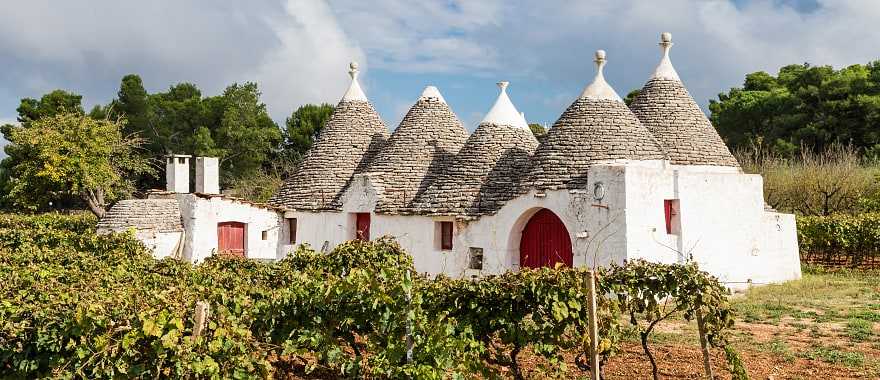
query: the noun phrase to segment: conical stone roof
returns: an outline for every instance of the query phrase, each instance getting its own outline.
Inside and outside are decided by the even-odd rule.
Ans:
[[[357,64],[352,62],[350,73],[352,80],[350,87],[339,103],[294,174],[287,179],[280,189],[268,202],[276,206],[309,211],[332,210],[336,211],[340,209],[339,198],[342,191],[355,173],[365,170],[389,136],[387,128],[362,91],[357,80]]]
[[[403,208],[408,208],[416,197],[426,190],[430,184],[438,178],[464,144],[469,135],[457,117],[451,110],[436,87],[428,86],[418,100],[411,108],[368,168],[368,174],[379,181],[384,189],[376,206],[375,212],[390,214],[401,213]]]
[[[504,203],[526,191],[524,184],[527,179],[531,156],[539,144],[521,114],[515,108],[506,93],[507,82],[500,82],[501,92],[495,104],[465,144],[440,180],[436,181],[414,203],[414,208],[421,213],[445,215],[475,216],[491,214],[499,210]]]
[[[577,100],[568,107],[545,136],[536,151],[530,179],[534,187],[540,189],[582,188],[587,185],[587,174],[589,167],[597,163],[620,160],[664,160],[664,154],[659,144],[626,106],[618,95],[605,81],[602,72],[605,61],[605,52],[600,50],[596,52],[597,76]]]
[[[654,73],[631,104],[630,108],[643,124],[658,140],[668,155],[670,163],[678,165],[707,165],[739,167],[738,163],[713,126],[684,86],[669,59],[669,50],[672,45],[670,33],[663,33],[661,37],[662,59]]]

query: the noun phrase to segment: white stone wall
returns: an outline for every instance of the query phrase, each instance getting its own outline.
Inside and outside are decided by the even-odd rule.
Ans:
[[[371,212],[371,239],[390,234],[412,255],[418,272],[456,276],[499,273],[519,269],[519,247],[521,232],[531,216],[543,207],[551,210],[563,221],[572,239],[573,261],[576,266],[604,265],[629,259],[641,258],[656,262],[683,263],[691,257],[705,270],[716,275],[731,288],[745,288],[749,283],[760,284],[784,281],[801,277],[794,219],[792,215],[764,211],[761,177],[730,168],[670,166],[661,161],[643,162],[614,162],[593,167],[585,190],[532,191],[508,202],[498,213],[470,221],[454,221],[454,242],[452,251],[440,250],[438,222],[455,220],[450,217],[387,215],[373,213],[380,187],[369,179],[356,180],[343,197],[343,212],[290,212],[285,216],[298,218],[297,244],[307,243],[317,250],[325,246],[329,250],[355,236],[355,212]],[[664,204],[665,199],[679,199],[680,230],[673,234],[666,234]],[[479,272],[468,269],[470,247],[483,248],[483,270]],[[287,252],[294,247],[285,244],[280,251]],[[602,191],[595,190],[599,182]]]
[[[157,259],[161,259],[167,257],[174,257],[179,244],[183,243],[181,239],[184,233],[179,231],[175,232],[162,232],[151,230],[140,230],[135,233],[136,238],[144,244],[149,249],[153,252],[153,256]]]
[[[626,167],[627,235],[627,258],[641,258],[656,262],[681,263],[691,257],[705,270],[715,275],[730,288],[737,289],[747,287],[749,282],[756,284],[778,282],[800,278],[800,268],[795,228],[793,215],[770,213],[764,210],[762,179],[759,175],[744,174],[734,171],[693,170],[689,167],[673,166],[661,169]],[[671,235],[665,233],[664,199],[679,199],[680,233]]]
[[[287,226],[281,214],[273,210],[235,201],[222,197],[204,198],[191,194],[180,194],[176,197],[180,203],[182,219],[187,232],[183,258],[197,264],[218,251],[218,243],[217,224],[224,222],[239,222],[246,224],[245,239],[246,257],[254,259],[267,260],[275,260],[286,254],[284,249],[287,236]],[[262,231],[266,231],[267,238],[262,240]]]

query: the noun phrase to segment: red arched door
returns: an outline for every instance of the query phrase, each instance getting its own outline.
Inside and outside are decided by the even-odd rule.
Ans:
[[[244,223],[236,222],[224,222],[218,224],[218,253],[222,254],[245,257],[245,253],[246,249],[245,244],[245,236],[246,226]]]
[[[554,267],[557,262],[571,267],[573,257],[570,236],[562,221],[550,209],[542,209],[530,218],[523,230],[520,245],[520,264],[522,268]]]

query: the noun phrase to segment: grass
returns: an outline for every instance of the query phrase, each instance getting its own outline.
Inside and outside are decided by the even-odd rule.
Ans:
[[[852,342],[861,342],[868,341],[873,334],[873,322],[858,318],[850,318],[846,325],[845,332]]]
[[[865,366],[865,355],[859,352],[845,351],[835,347],[817,346],[808,351],[800,355],[802,357],[813,360],[821,360],[828,363],[835,364],[842,364],[849,367],[859,368]]]
[[[802,279],[783,284],[762,286],[749,290],[745,296],[734,299],[733,304],[744,322],[753,323],[779,324],[783,318],[790,318],[801,321],[810,320],[815,323],[828,323],[835,322],[846,323],[853,318],[874,322],[880,318],[880,285],[877,280],[880,276],[880,271],[835,270],[831,271],[814,268],[805,268]]]

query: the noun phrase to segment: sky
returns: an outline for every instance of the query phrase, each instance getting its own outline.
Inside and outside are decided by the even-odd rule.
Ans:
[[[392,0],[271,0],[255,2],[228,0],[122,2],[114,0],[68,1],[18,0],[5,2],[0,18],[0,123],[14,121],[21,97],[36,97],[58,88],[82,94],[86,108],[113,100],[123,75],[140,74],[149,92],[157,92],[184,81],[196,84],[206,96],[217,94],[232,82],[257,82],[272,117],[281,125],[294,109],[305,103],[338,102],[348,85],[348,62],[358,61],[362,86],[389,128],[394,129],[426,85],[436,85],[467,128],[472,131],[497,98],[497,81],[508,80],[510,98],[529,121],[551,125],[594,76],[593,54],[598,48],[607,51],[606,78],[621,96],[643,85],[660,59],[659,33],[673,33],[672,61],[684,83],[703,109],[718,93],[742,84],[745,74],[761,70],[775,74],[782,65],[806,62],[837,67],[880,59],[879,0],[681,0],[651,1],[607,0],[573,1],[463,0],[422,1]]]

